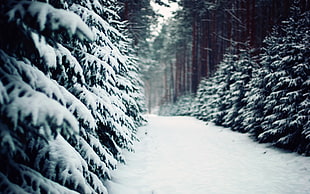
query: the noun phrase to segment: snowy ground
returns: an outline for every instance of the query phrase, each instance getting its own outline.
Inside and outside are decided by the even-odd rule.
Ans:
[[[254,142],[245,134],[236,133],[224,128],[218,127],[211,124],[207,125],[202,122],[190,117],[169,117],[149,116],[149,125],[140,129],[140,136],[141,141],[136,144],[136,153],[126,153],[127,161],[127,165],[119,165],[118,169],[112,173],[112,181],[107,182],[109,193],[114,194],[200,194],[216,193],[223,194],[227,193],[232,194],[261,194],[265,193],[272,194],[299,194],[310,193],[310,157],[305,157],[292,153],[288,153],[272,148],[265,144],[258,144]]]

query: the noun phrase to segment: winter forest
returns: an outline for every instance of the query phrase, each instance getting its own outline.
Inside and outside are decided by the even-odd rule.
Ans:
[[[135,156],[135,143],[141,141],[139,134],[141,130],[147,136],[148,115],[153,114],[174,118],[178,116],[185,121],[192,122],[194,118],[204,123],[245,134],[254,144],[264,143],[285,152],[294,153],[294,157],[308,158],[310,149],[310,0],[81,0],[1,0],[0,7],[0,193],[110,193],[113,173],[120,164],[126,164],[126,155],[130,152]],[[168,18],[156,10],[172,7],[176,7]],[[152,118],[151,126],[162,121]]]

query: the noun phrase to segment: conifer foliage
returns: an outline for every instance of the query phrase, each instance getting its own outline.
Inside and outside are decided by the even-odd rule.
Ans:
[[[219,125],[227,127],[242,132],[249,132],[254,138],[260,142],[268,142],[280,147],[288,149],[306,155],[310,155],[310,139],[309,114],[310,116],[309,85],[310,65],[309,58],[309,29],[309,16],[310,12],[301,13],[297,7],[292,7],[293,16],[276,26],[273,31],[264,41],[265,45],[262,50],[262,53],[257,56],[250,54],[250,49],[240,50],[233,55],[228,53],[224,58],[214,76],[207,80],[203,80],[200,84],[192,110],[192,115],[200,119],[208,121],[212,121]]]
[[[48,3],[35,1],[5,1],[1,2],[0,11],[0,115],[0,152],[2,164],[0,168],[0,189],[6,193],[108,193],[103,183],[110,177],[110,171],[115,168],[117,161],[123,161],[122,149],[132,149],[132,142],[136,139],[135,134],[136,128],[144,122],[141,112],[143,108],[143,99],[136,61],[130,55],[130,40],[125,36],[124,25],[119,19],[115,0],[104,1],[100,0],[64,1],[53,0]]]
[[[286,21],[283,21],[281,26],[274,30],[273,34],[265,39],[266,46],[264,47],[264,51],[261,57],[261,61],[262,69],[257,72],[258,79],[252,81],[250,85],[251,88],[250,95],[256,95],[256,91],[260,96],[257,103],[259,107],[250,110],[252,115],[261,115],[261,125],[254,124],[253,132],[255,133],[259,141],[264,142],[271,142],[278,146],[297,151],[301,153],[310,154],[310,131],[309,123],[310,107],[309,94],[310,56],[309,43],[310,39],[309,34],[309,17],[310,11],[302,14],[297,9],[292,12],[296,14]],[[248,97],[248,102],[252,104],[252,99]]]

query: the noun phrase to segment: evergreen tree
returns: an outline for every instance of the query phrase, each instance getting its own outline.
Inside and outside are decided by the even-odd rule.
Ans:
[[[122,8],[120,12],[121,19],[127,21],[127,25],[129,36],[133,39],[132,43],[135,48],[138,52],[138,54],[144,54],[144,48],[147,44],[146,39],[150,37],[151,29],[151,25],[155,23],[157,20],[157,16],[154,11],[152,7],[151,8],[150,0],[118,0],[118,3],[122,5]],[[161,1],[156,1],[159,2]]]
[[[206,78],[202,80],[201,81],[198,88],[191,112],[192,116],[204,121],[211,121],[215,118],[214,117],[217,112],[217,102],[216,104],[218,97],[217,90],[218,90],[216,81],[214,76],[207,78],[206,80]]]
[[[253,69],[257,69],[257,65],[251,56],[251,51],[248,47],[248,49],[242,50],[238,53],[238,58],[234,61],[233,65],[234,67],[231,72],[231,76],[228,83],[229,84],[228,89],[226,95],[230,95],[229,99],[224,99],[230,101],[226,103],[232,105],[226,110],[227,114],[223,118],[223,125],[229,127],[233,130],[243,132],[247,132],[242,124],[243,120],[247,117],[244,114],[246,111],[245,105],[246,107],[245,93],[249,90],[248,83],[252,79],[252,75]]]
[[[309,90],[309,46],[309,11],[301,14],[299,6],[292,6],[292,17],[282,22],[282,24],[275,27],[271,35],[266,38],[262,54],[251,58],[250,49],[240,50],[235,55],[227,54],[213,77],[201,82],[196,97],[195,103],[193,109],[193,115],[200,119],[211,120],[219,125],[243,132],[250,132],[255,138],[261,142],[270,142],[277,146],[304,154],[309,155]],[[256,57],[261,58],[258,64]],[[212,101],[212,96],[216,97]],[[213,89],[215,85],[217,89]]]
[[[173,103],[178,97],[191,92],[196,92],[198,85],[202,78],[208,77],[216,71],[219,63],[223,60],[226,50],[231,47],[237,50],[244,49],[245,41],[251,49],[261,47],[264,37],[270,32],[273,25],[288,17],[289,13],[289,9],[294,3],[303,10],[309,10],[309,2],[306,0],[290,0],[286,1],[272,0],[259,0],[255,1],[237,0],[230,1],[226,0],[206,0],[202,1],[192,0],[178,0],[179,9],[175,13],[174,23],[178,25],[174,33],[174,40],[177,40],[176,48],[177,52],[173,58],[174,60],[173,67],[176,73],[171,75],[175,81],[173,85],[169,84],[165,85],[167,91],[174,91]],[[172,99],[166,98],[168,103]]]
[[[237,55],[234,55],[230,53],[229,53],[224,56],[224,57],[223,61],[219,64],[219,68],[218,69],[215,73],[215,83],[218,87],[216,91],[218,95],[218,97],[215,101],[216,107],[217,105],[217,110],[214,116],[214,122],[218,125],[222,125],[226,127],[229,127],[229,123],[225,119],[230,112],[229,111],[233,106],[232,96],[234,95],[230,92],[231,88],[230,88],[232,83],[234,83],[233,73],[236,69],[235,64],[236,59],[237,61]]]
[[[208,121],[213,120],[216,124],[228,127],[234,130],[244,131],[241,124],[243,122],[244,118],[243,114],[245,106],[245,102],[244,100],[245,94],[248,89],[247,84],[251,79],[252,75],[252,71],[255,65],[250,56],[249,51],[243,50],[236,54],[226,54],[218,69],[213,76],[204,81],[201,82],[196,97],[196,106],[192,108],[195,110],[194,116],[200,119]]]
[[[262,55],[262,63],[263,70],[257,73],[260,79],[256,79],[251,85],[252,90],[251,95],[259,90],[259,107],[252,109],[252,115],[262,115],[260,126],[254,125],[253,131],[257,138],[262,142],[271,142],[278,146],[297,151],[309,155],[309,79],[309,27],[309,12],[301,14],[295,7],[293,11],[294,15],[290,19],[283,21],[281,25],[274,29],[273,33],[265,39],[264,53]]]
[[[54,0],[48,4],[35,1],[8,2],[2,2],[0,14],[1,37],[0,44],[0,93],[1,157],[3,164],[0,168],[0,180],[1,190],[7,193],[41,193],[45,192],[62,193],[107,193],[106,189],[103,183],[105,179],[110,178],[110,170],[115,168],[117,160],[123,161],[122,149],[132,149],[132,142],[136,139],[135,134],[136,127],[142,123],[141,109],[142,105],[138,105],[136,101],[142,99],[139,87],[140,80],[131,80],[136,74],[136,62],[128,54],[129,41],[122,31],[122,23],[118,21],[116,2],[112,0],[106,1],[97,0],[91,1],[60,1]]]

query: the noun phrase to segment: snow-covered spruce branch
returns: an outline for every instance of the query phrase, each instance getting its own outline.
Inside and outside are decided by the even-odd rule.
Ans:
[[[68,33],[70,37],[76,35],[79,39],[83,40],[85,38],[89,40],[93,40],[93,35],[87,25],[82,21],[80,17],[72,12],[61,9],[57,9],[48,4],[34,1],[21,1],[16,4],[7,14],[9,18],[8,21],[11,22],[19,22],[18,19],[22,19],[26,24],[30,17],[33,22],[29,22],[29,26],[33,27],[40,32],[48,30],[53,31],[57,31],[63,29]]]

